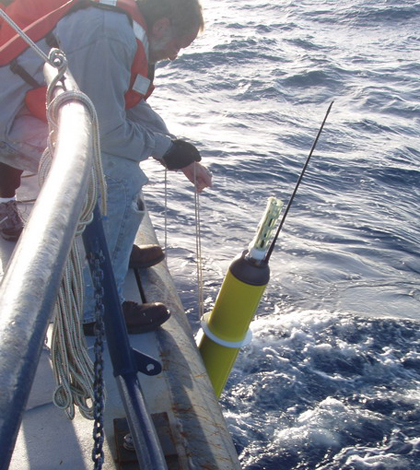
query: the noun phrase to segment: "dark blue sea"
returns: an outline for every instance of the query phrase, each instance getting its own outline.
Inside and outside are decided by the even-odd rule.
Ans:
[[[202,150],[203,161],[214,174],[214,187],[199,196],[205,307],[210,311],[230,262],[250,243],[269,196],[275,196],[287,203],[329,104],[335,102],[270,261],[271,278],[252,327],[254,341],[242,350],[220,401],[242,463],[245,470],[420,470],[420,66],[420,2],[413,0],[202,0],[207,24],[204,34],[173,63],[162,63],[157,72],[156,91],[150,102],[159,111],[174,134],[192,141]],[[167,246],[169,265],[195,332],[198,328],[194,192],[181,173],[168,175]],[[164,242],[164,173],[153,161],[144,166],[151,180],[145,194],[160,240]]]

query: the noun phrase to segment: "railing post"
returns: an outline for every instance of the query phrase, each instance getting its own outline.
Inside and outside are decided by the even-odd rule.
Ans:
[[[90,136],[90,117],[82,104],[69,102],[60,108],[59,117],[61,126],[57,138],[57,147],[48,176],[41,190],[26,226],[16,247],[0,287],[0,375],[1,381],[0,404],[0,470],[4,470],[8,468],[20,425],[37,367],[50,318],[51,318],[65,263],[75,234],[87,189],[91,168],[92,143]]]
[[[123,316],[116,284],[98,205],[95,206],[93,220],[83,233],[83,240],[88,258],[100,253],[100,268],[104,274],[102,284],[104,292],[103,302],[105,307],[104,314],[104,319],[108,348],[113,368],[113,372],[118,384],[137,455],[142,469],[167,470],[165,458],[153,423],[146,407],[137,375],[138,367],[135,355],[141,355],[144,360],[149,360],[154,369],[150,375],[158,374],[161,369],[159,364],[151,358],[135,351],[131,348],[127,331]]]

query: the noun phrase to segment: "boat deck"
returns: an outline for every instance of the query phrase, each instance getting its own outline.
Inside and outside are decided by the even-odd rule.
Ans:
[[[163,372],[157,376],[151,377],[139,374],[142,390],[148,409],[157,424],[159,436],[169,469],[193,469],[198,468],[227,470],[240,468],[236,452],[192,335],[188,322],[165,262],[141,272],[142,284],[148,301],[163,301],[171,311],[172,316],[158,331],[140,335],[130,335],[130,345],[162,362]],[[87,420],[77,412],[75,419],[70,420],[52,402],[54,383],[47,341],[44,347],[10,466],[11,470],[89,469],[94,466],[91,459],[93,444],[93,421]],[[105,344],[105,380],[107,397],[104,420],[105,439],[104,446],[105,461],[103,470],[137,469],[135,453],[121,449],[117,451],[114,434],[115,419],[120,433],[117,437],[119,442],[125,434],[125,413],[113,374],[109,356]],[[28,177],[18,195],[18,201],[31,201],[36,198],[37,177]],[[140,244],[156,242],[154,231],[148,215],[140,228],[136,242]],[[3,275],[15,245],[0,238],[0,280]],[[126,299],[141,301],[134,274],[131,270],[126,278]],[[32,202],[22,202],[18,204],[24,217],[29,217]],[[86,338],[89,352],[92,358],[94,338]],[[118,453],[123,465],[116,463]]]

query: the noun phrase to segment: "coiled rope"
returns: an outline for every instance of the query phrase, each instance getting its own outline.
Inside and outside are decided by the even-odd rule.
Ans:
[[[93,387],[94,379],[93,364],[88,355],[86,344],[81,326],[84,302],[84,284],[82,270],[82,260],[79,250],[80,236],[87,224],[91,222],[94,208],[100,194],[102,214],[106,214],[106,186],[103,176],[100,153],[99,130],[95,108],[87,96],[78,91],[65,91],[53,99],[54,88],[62,80],[67,67],[67,62],[63,52],[53,48],[47,56],[1,8],[0,15],[29,45],[32,49],[44,61],[57,69],[57,73],[47,91],[47,115],[49,127],[48,145],[41,159],[39,170],[39,179],[42,186],[49,171],[56,143],[58,123],[58,113],[61,106],[69,101],[82,103],[90,114],[92,122],[93,154],[93,164],[89,187],[63,276],[58,295],[51,344],[51,355],[55,380],[57,385],[53,397],[54,403],[65,412],[71,420],[75,415],[75,405],[84,417],[94,420],[94,391]]]
[[[99,128],[95,108],[87,96],[78,91],[66,91],[52,99],[53,88],[65,71],[59,69],[59,73],[48,89],[47,96],[47,116],[50,130],[47,147],[40,162],[39,175],[41,186],[48,174],[54,152],[58,127],[58,114],[60,107],[69,102],[80,102],[87,108],[92,120],[93,158],[93,164],[88,191],[76,231],[76,235],[66,265],[58,295],[51,342],[51,357],[56,385],[53,400],[56,406],[64,410],[69,418],[73,420],[76,405],[84,417],[94,419],[94,410],[93,401],[94,393],[93,384],[95,379],[94,374],[93,364],[87,352],[86,344],[81,325],[83,316],[84,296],[83,263],[79,249],[80,243],[80,236],[93,217],[93,210],[100,194],[102,214],[106,214],[106,187],[103,177],[100,153],[99,136]],[[62,51],[54,50],[49,55],[56,64]]]

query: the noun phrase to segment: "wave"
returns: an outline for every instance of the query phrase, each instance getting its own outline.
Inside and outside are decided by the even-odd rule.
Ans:
[[[410,421],[415,425],[420,416],[418,400],[420,393],[420,335],[417,322],[400,320],[364,318],[353,315],[313,311],[260,316],[253,325],[254,341],[242,353],[228,384],[229,392],[223,395],[222,401],[227,410],[227,418],[245,469],[295,469],[304,463],[304,469],[321,469],[369,468],[368,463],[375,461],[385,469],[395,469],[395,460],[405,464],[405,468],[414,468],[420,451],[418,428],[410,429]],[[350,467],[352,462],[358,462],[358,466]]]
[[[302,17],[307,18],[316,23],[348,25],[354,27],[363,27],[376,28],[381,26],[394,26],[403,21],[406,23],[412,21],[414,25],[420,14],[420,7],[418,3],[409,0],[403,1],[383,1],[362,1],[356,2],[352,1],[342,2],[337,5],[333,9],[327,8],[323,5],[319,7],[314,1],[312,8],[302,9]]]
[[[287,203],[329,103],[336,100],[271,259],[271,278],[254,323],[254,342],[242,352],[221,401],[245,470],[318,470],[417,469],[420,455],[420,354],[419,317],[420,229],[418,219],[420,154],[418,148],[419,113],[418,100],[419,76],[418,52],[420,41],[418,29],[419,1],[409,0],[281,1],[253,0],[249,2],[210,0],[205,2],[209,24],[204,35],[176,61],[158,69],[159,94],[151,96],[173,132],[195,142],[214,175],[214,188],[200,196],[205,308],[210,311],[229,263],[251,240],[270,194]],[[194,207],[192,190],[181,174],[169,175],[169,263],[195,331],[198,327],[195,281]],[[148,196],[149,208],[158,215],[155,223],[163,234],[163,183]]]

